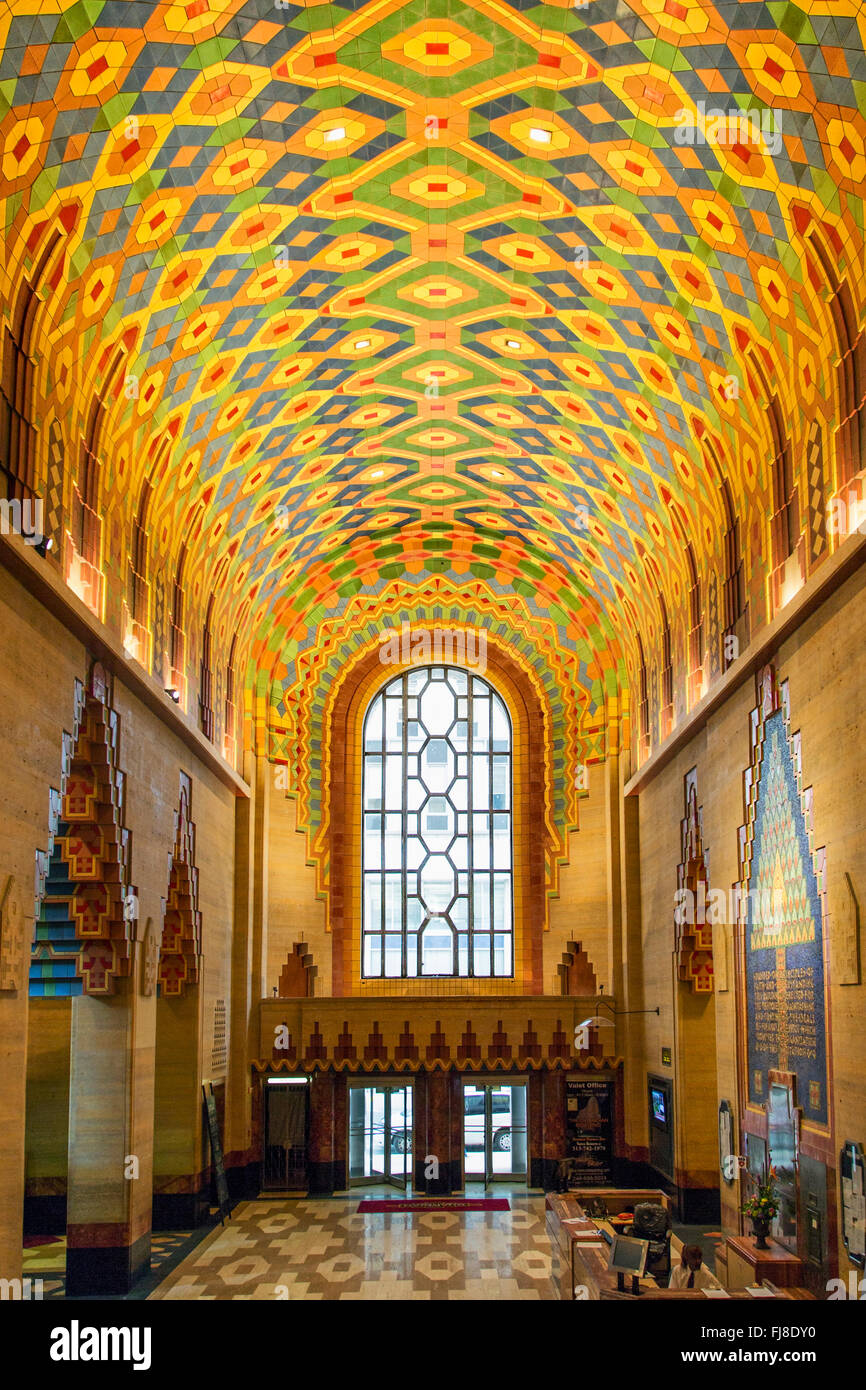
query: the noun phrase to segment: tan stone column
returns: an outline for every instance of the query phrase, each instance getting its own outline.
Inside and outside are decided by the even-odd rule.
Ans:
[[[235,865],[233,919],[231,942],[231,994],[224,1144],[229,1189],[232,1196],[254,1196],[259,1191],[261,1156],[261,1140],[254,1135],[252,1109],[253,1091],[261,1082],[252,1078],[251,1062],[260,1056],[260,1001],[264,997],[267,957],[269,799],[271,788],[272,768],[266,758],[246,750],[244,774],[250,788],[250,798],[237,798],[235,822]],[[272,1055],[269,1047],[264,1056]]]
[[[154,1133],[153,1225],[156,1230],[189,1229],[205,1222],[208,1212],[208,1184],[204,1171],[210,1157],[203,1152],[203,1103],[201,1086],[200,1023],[200,987],[191,987],[180,997],[160,997],[156,1010]]]
[[[255,1195],[258,1189],[261,1154],[253,1142],[252,1092],[261,1082],[252,1080],[250,1062],[260,1056],[258,999],[252,987],[252,948],[251,869],[253,854],[253,825],[252,802],[239,796],[235,809],[235,865],[233,919],[230,962],[231,979],[224,1143],[228,1184],[232,1196]]]
[[[0,1163],[0,1278],[15,1279],[21,1277],[23,1240],[23,1217],[25,1158],[25,1111],[28,1021],[27,971],[29,945],[33,930],[32,911],[26,917],[24,911],[24,894],[17,898],[19,916],[22,926],[21,938],[13,943],[8,940],[1,942],[15,987],[0,990]],[[4,886],[0,875],[0,892]]]
[[[135,1036],[138,997],[128,985],[113,997],[80,996],[72,1004],[67,1237],[67,1295],[125,1293],[149,1270],[151,1229],[152,1031],[147,1009],[142,1010],[140,1047]]]

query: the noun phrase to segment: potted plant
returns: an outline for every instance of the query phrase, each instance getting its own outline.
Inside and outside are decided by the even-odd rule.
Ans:
[[[751,1218],[757,1249],[768,1250],[767,1237],[772,1222],[778,1214],[779,1204],[775,1186],[776,1170],[771,1166],[768,1171],[763,1170],[758,1181],[756,1192],[749,1198],[742,1208],[743,1213]]]

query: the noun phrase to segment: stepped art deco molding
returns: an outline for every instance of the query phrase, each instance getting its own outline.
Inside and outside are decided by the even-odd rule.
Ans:
[[[165,901],[158,969],[158,982],[161,993],[167,996],[181,996],[189,987],[199,983],[201,967],[202,939],[201,914],[198,907],[198,871],[195,864],[195,826],[190,817],[192,788],[190,778],[181,772],[179,804],[174,819],[174,847],[169,860],[169,878],[168,895]]]
[[[31,958],[31,995],[114,994],[117,980],[129,977],[133,969],[138,901],[130,880],[131,837],[124,824],[125,775],[120,768],[120,718],[112,706],[110,685],[102,667],[94,662],[86,691],[78,684],[73,736],[64,736],[64,764],[60,793],[51,793],[51,850],[36,861],[39,886],[38,916]]]

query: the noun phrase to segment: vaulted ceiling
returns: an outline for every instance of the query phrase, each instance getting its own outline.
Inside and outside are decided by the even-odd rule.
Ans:
[[[213,591],[219,642],[243,632],[259,692],[290,731],[292,694],[314,667],[338,669],[344,646],[386,621],[423,614],[481,622],[516,646],[596,730],[625,676],[637,631],[654,646],[661,595],[674,616],[685,612],[687,541],[711,589],[722,552],[721,470],[727,474],[742,520],[757,621],[765,620],[770,436],[763,396],[744,366],[751,344],[782,407],[800,466],[809,422],[835,423],[833,363],[838,354],[824,291],[807,272],[806,239],[815,229],[861,303],[863,198],[866,175],[866,14],[856,0],[716,4],[687,0],[586,0],[581,4],[441,0],[316,3],[13,0],[0,6],[3,295],[7,316],[54,226],[63,226],[63,253],[43,279],[36,335],[43,470],[63,500],[95,394],[109,402],[103,449],[104,570],[124,583],[130,527],[146,476],[155,488],[149,521],[152,564],[170,576],[183,539],[191,549],[186,581],[198,624]]]

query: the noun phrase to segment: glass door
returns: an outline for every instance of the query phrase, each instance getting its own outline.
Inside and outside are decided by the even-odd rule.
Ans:
[[[488,1118],[490,1088],[483,1085],[464,1084],[464,1176],[466,1181],[483,1181],[486,1186],[493,1178],[491,1130]]]
[[[464,1084],[464,1176],[467,1181],[483,1181],[485,1186],[499,1179],[526,1179],[528,1169],[527,1156],[526,1084],[502,1084],[497,1082]]]
[[[351,1185],[391,1184],[404,1189],[411,1174],[412,1154],[412,1087],[404,1084],[392,1085],[380,1083],[374,1086],[349,1084],[349,1181]]]

